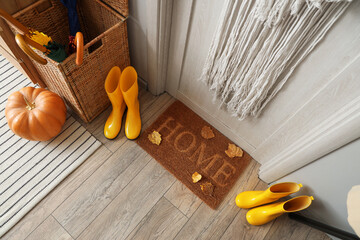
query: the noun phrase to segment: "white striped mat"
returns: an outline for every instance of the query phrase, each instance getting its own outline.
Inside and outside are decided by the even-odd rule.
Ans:
[[[26,86],[33,86],[33,84],[19,71],[4,58],[0,54],[0,237],[14,225],[58,184],[94,152],[101,144],[83,127],[73,117],[69,116],[61,132],[57,137],[45,142],[28,141],[13,134],[9,128],[5,116],[5,107],[8,95]]]

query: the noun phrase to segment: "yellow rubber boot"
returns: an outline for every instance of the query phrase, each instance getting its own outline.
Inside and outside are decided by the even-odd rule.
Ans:
[[[120,80],[120,84],[122,93],[126,104],[128,108],[125,125],[125,134],[128,139],[135,139],[139,136],[141,129],[141,122],[139,105],[138,96],[138,91],[137,72],[133,67],[129,66],[124,69],[121,75]]]
[[[235,200],[237,206],[241,208],[250,208],[258,206],[278,200],[279,198],[287,196],[291,194],[299,191],[302,186],[302,184],[298,184],[293,182],[283,182],[285,183],[280,183],[273,185],[264,191],[246,191],[239,194],[237,196]]]
[[[121,71],[119,67],[116,66],[111,69],[106,78],[105,83],[105,89],[110,100],[112,105],[112,110],[105,124],[104,131],[105,138],[112,139],[116,137],[120,131],[122,122],[122,117],[126,107],[121,90],[120,85],[120,81]]]
[[[311,196],[299,196],[284,202],[270,204],[252,209],[247,212],[246,217],[247,221],[252,225],[261,225],[265,224],[278,217],[284,213],[295,212],[303,210],[310,206],[314,198]]]

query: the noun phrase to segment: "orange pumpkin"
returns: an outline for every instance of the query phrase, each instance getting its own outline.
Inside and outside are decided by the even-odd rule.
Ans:
[[[28,140],[43,141],[49,140],[59,134],[66,120],[66,107],[61,97],[55,93],[42,88],[25,87],[18,91],[11,94],[8,98],[5,110],[5,115],[10,129],[17,135]]]

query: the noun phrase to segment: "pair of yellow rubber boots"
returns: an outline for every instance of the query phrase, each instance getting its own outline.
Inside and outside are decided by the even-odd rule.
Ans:
[[[314,199],[312,196],[301,196],[293,198],[287,201],[269,204],[270,205],[263,205],[268,203],[273,202],[283,197],[287,196],[291,194],[299,191],[303,184],[299,184],[292,182],[286,182],[273,185],[264,191],[246,191],[238,194],[235,200],[237,207],[248,209],[249,208],[254,208],[247,212],[246,217],[247,221],[252,225],[261,225],[265,224],[278,217],[284,213],[295,212],[306,209],[308,207],[309,207]]]
[[[128,107],[125,124],[125,134],[128,139],[135,139],[139,136],[141,129],[141,122],[138,97],[138,93],[137,72],[132,66],[126,67],[122,73],[119,67],[115,66],[109,72],[105,81],[105,89],[112,105],[112,110],[105,124],[104,131],[105,138],[113,139],[117,136],[121,129],[122,123],[122,118],[127,105],[127,109]]]

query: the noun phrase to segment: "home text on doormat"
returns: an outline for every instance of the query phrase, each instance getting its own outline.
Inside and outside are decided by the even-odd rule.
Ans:
[[[227,138],[200,117],[179,101],[176,101],[149,127],[143,132],[137,141],[137,143],[201,199],[212,208],[216,209],[249,163],[251,159],[250,155],[238,148]],[[159,132],[161,136],[161,141],[159,145],[153,143],[148,138],[154,131]],[[201,175],[201,179],[197,182],[193,182],[192,175],[197,172]]]

